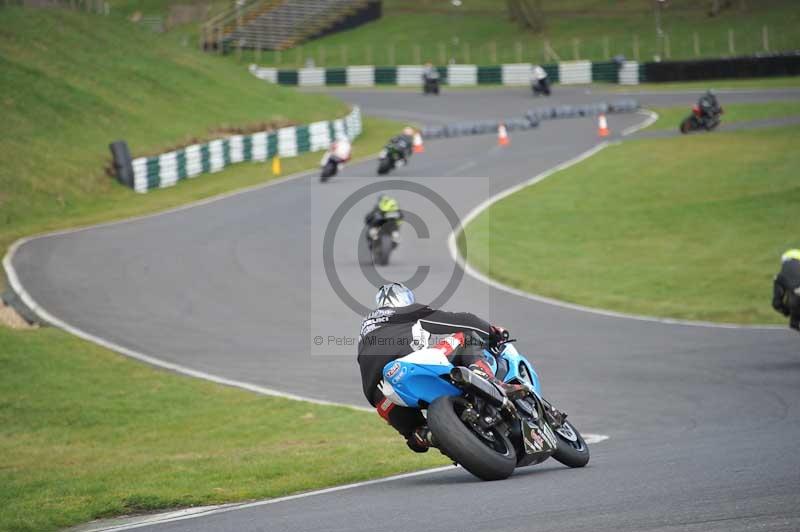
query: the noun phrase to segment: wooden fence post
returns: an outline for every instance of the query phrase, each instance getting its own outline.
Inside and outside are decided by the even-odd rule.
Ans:
[[[395,49],[395,45],[396,44],[392,43],[388,45],[387,55],[388,57],[388,61],[390,66],[394,66],[396,64]]]
[[[640,58],[639,53],[639,42],[638,35],[634,34],[633,37],[633,51],[634,59],[638,62]]]
[[[729,29],[728,32],[728,36],[729,52],[731,56],[735,55],[734,29]]]
[[[446,51],[444,43],[440,42],[438,44],[437,42],[438,60],[439,64],[443,65],[447,63],[448,62],[447,57]]]
[[[260,42],[256,44],[255,55],[255,60],[256,64],[260,64],[261,60],[261,46]]]
[[[699,36],[697,32],[693,32],[693,39],[694,53],[696,57],[700,57],[701,53],[700,46]]]
[[[572,41],[573,48],[573,52],[574,60],[578,60],[580,57],[580,40],[577,38],[573,38],[573,43]]]
[[[763,50],[766,52],[770,51],[769,50],[769,39],[768,28],[765,24],[762,28],[762,38]]]
[[[418,44],[414,44],[413,49],[414,60],[414,64],[418,64],[417,65],[421,64],[421,49],[419,45]]]
[[[603,39],[603,47],[604,57],[607,61],[611,56],[610,51],[610,47],[609,38],[606,34]]]

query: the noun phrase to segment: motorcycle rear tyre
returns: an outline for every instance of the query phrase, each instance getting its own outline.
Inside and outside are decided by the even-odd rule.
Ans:
[[[427,416],[428,424],[439,447],[445,454],[458,463],[473,475],[483,480],[501,480],[509,477],[514,471],[517,461],[514,446],[506,436],[498,433],[494,436],[500,437],[506,448],[506,453],[502,454],[492,449],[481,441],[480,437],[467,427],[455,411],[456,401],[463,400],[461,397],[443,396],[438,398],[429,406]]]
[[[393,165],[391,159],[388,157],[382,158],[379,162],[378,171],[377,169],[379,175],[384,175],[388,173],[392,169]]]

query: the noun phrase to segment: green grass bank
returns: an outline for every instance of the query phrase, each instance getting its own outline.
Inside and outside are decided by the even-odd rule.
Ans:
[[[272,178],[265,165],[245,164],[141,197],[106,175],[103,168],[110,162],[109,141],[127,139],[134,156],[157,153],[193,140],[223,136],[228,128],[287,123],[303,123],[340,116],[348,112],[345,104],[324,94],[302,94],[288,88],[270,85],[251,76],[246,69],[221,58],[176,44],[169,36],[157,36],[122,19],[56,9],[32,9],[1,7],[0,20],[0,160],[0,250],[5,250],[13,240],[32,233],[151,212]],[[396,127],[392,122],[366,119],[364,136],[355,144],[355,157],[375,152]],[[318,153],[283,161],[284,174],[313,167],[319,158]]]
[[[796,173],[800,160],[796,147],[800,139],[800,126],[623,142],[495,204],[466,228],[470,263],[493,278],[526,291],[584,305],[626,312],[689,319],[744,323],[783,323],[770,306],[772,277],[778,269],[780,253],[800,243],[794,226],[800,194]]]
[[[265,498],[447,464],[439,452],[420,455],[409,452],[402,438],[374,413],[267,397],[150,368],[53,329],[15,331],[0,326],[0,501],[0,530],[12,532],[45,532],[100,518],[174,508]]]
[[[724,95],[719,95],[724,111],[722,118],[722,124],[729,124],[767,119],[780,118],[791,116],[800,116],[800,101],[778,101],[755,104],[724,104]],[[681,107],[656,108],[652,110],[659,115],[658,121],[648,128],[655,130],[676,130],[681,121],[691,113],[691,106]]]
[[[564,0],[556,2],[542,2],[545,26],[541,33],[529,32],[509,19],[505,3],[495,0],[470,0],[457,7],[444,0],[384,0],[383,18],[352,30],[308,42],[301,46],[280,53],[264,52],[257,57],[263,64],[290,67],[301,66],[309,57],[319,66],[416,64],[427,59],[437,63],[495,64],[521,62],[555,62],[559,60],[586,59],[604,62],[617,54],[643,61],[651,61],[655,55],[672,59],[742,55],[765,51],[763,30],[767,26],[767,49],[790,51],[800,47],[800,35],[796,30],[800,17],[796,2],[789,0],[750,0],[731,2],[717,16],[708,17],[709,3],[692,0],[672,0],[661,14],[661,25],[666,38],[656,37],[654,2],[647,0],[616,2],[605,0]],[[244,52],[246,62],[256,59],[255,53]],[[545,52],[546,42],[555,54]]]

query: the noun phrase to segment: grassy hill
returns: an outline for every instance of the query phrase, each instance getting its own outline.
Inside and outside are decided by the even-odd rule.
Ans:
[[[88,216],[109,218],[129,205],[150,201],[119,185],[103,172],[110,159],[108,143],[121,138],[127,140],[134,155],[155,153],[193,139],[220,136],[219,130],[229,127],[291,122],[302,123],[341,115],[347,111],[343,103],[323,95],[305,95],[255,79],[243,67],[136,27],[120,15],[107,17],[56,9],[27,9],[0,6],[0,161],[0,251],[12,240],[27,233],[83,221]]]
[[[744,323],[787,323],[770,305],[772,279],[779,266],[780,254],[798,244],[795,222],[800,195],[796,169],[800,159],[795,147],[800,140],[800,127],[795,126],[625,141],[496,203],[466,228],[470,262],[478,269],[504,283],[534,293],[589,306],[633,313],[699,320]],[[731,113],[741,117],[758,116],[767,109],[759,103],[751,112],[742,104]],[[664,113],[663,122],[670,128],[676,128],[675,112]],[[796,108],[783,108],[784,114],[796,114]]]
[[[544,54],[544,44],[547,40],[561,60],[581,59],[604,60],[617,54],[635,58],[634,41],[638,40],[638,56],[642,61],[651,59],[656,54],[667,55],[656,38],[654,4],[653,0],[542,0],[545,17],[545,30],[539,34],[526,31],[509,19],[504,2],[497,0],[464,0],[459,8],[447,0],[384,0],[384,18],[350,31],[333,35],[307,43],[299,49],[261,55],[264,64],[298,65],[305,58],[313,58],[318,65],[335,66],[343,64],[406,64],[428,59],[441,63],[454,58],[455,62],[485,64],[523,61],[550,62],[555,58]],[[693,33],[697,32],[701,56],[730,56],[728,31],[733,30],[735,54],[743,54],[763,51],[762,26],[768,26],[770,50],[792,50],[800,48],[800,34],[796,31],[800,18],[800,8],[795,0],[738,0],[720,3],[726,6],[716,17],[708,17],[709,2],[697,0],[671,0],[662,13],[662,27],[669,39],[669,57],[674,58],[695,58]],[[244,54],[248,61],[254,54]]]

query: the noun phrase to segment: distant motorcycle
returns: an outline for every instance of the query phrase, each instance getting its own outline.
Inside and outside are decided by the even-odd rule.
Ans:
[[[376,265],[384,266],[388,265],[391,253],[397,246],[399,238],[399,229],[398,225],[399,213],[387,213],[379,224],[373,226],[368,229],[368,246],[371,252],[373,263]]]
[[[342,139],[332,144],[330,148],[323,156],[320,162],[321,169],[320,181],[325,182],[337,174],[340,168],[344,168],[344,163],[350,160],[351,147],[349,141]]]
[[[430,71],[423,75],[423,94],[433,94],[438,95],[440,91],[439,84],[440,83],[438,70],[432,69]]]
[[[392,144],[388,144],[379,154],[379,163],[377,171],[379,175],[385,175],[393,169],[399,166],[403,166],[405,164],[405,160],[404,156],[408,156],[400,148]]]
[[[685,134],[694,131],[703,129],[710,131],[714,129],[719,125],[721,121],[720,117],[724,110],[720,107],[718,112],[711,116],[706,116],[698,105],[692,107],[692,114],[685,118],[681,123],[679,127],[681,133]]]
[[[541,95],[550,96],[551,93],[550,84],[547,77],[533,82],[532,87],[533,94],[536,96]]]

